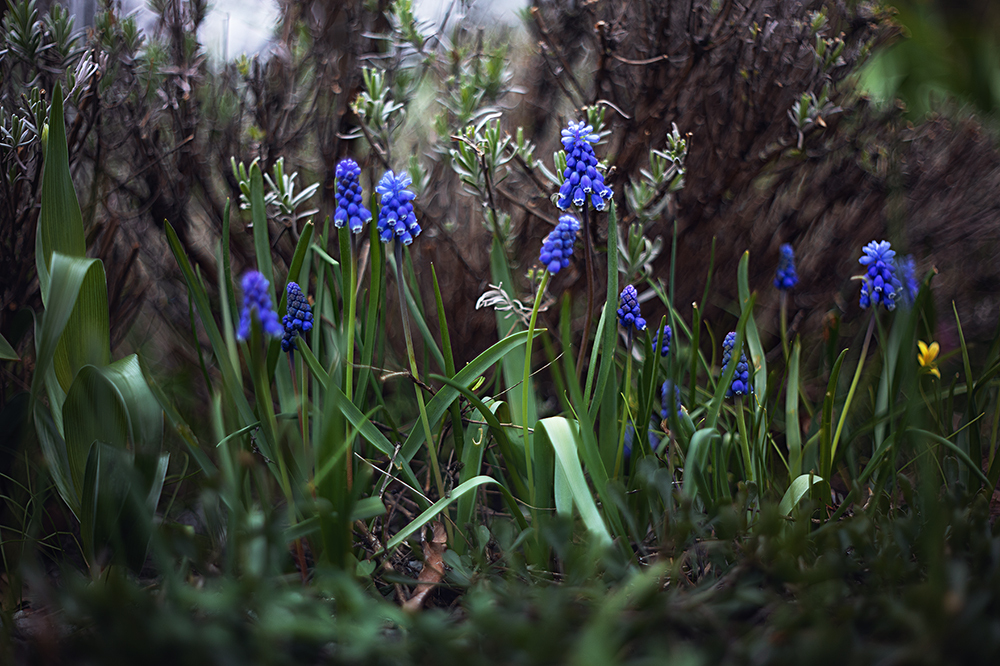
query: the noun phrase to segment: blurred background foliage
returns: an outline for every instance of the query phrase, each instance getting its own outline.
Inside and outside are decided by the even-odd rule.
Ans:
[[[917,121],[929,113],[941,110],[947,101],[970,105],[986,118],[994,119],[1000,103],[1000,6],[989,0],[898,0],[889,4],[896,10],[894,20],[904,27],[902,38],[895,44],[874,55],[871,62],[862,70],[862,86],[883,103],[891,103],[898,98],[905,102],[907,116]]]

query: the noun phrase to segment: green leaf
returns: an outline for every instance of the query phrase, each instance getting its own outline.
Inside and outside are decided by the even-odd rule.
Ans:
[[[767,367],[765,354],[761,344],[755,321],[752,315],[747,319],[745,332],[750,353],[750,360],[755,371],[753,381],[754,391],[759,395],[764,397],[767,393]],[[740,260],[738,267],[738,288],[741,313],[753,307],[750,298],[748,275],[749,251],[745,251]]]
[[[81,490],[74,484],[70,470],[66,444],[48,408],[40,401],[34,401],[33,416],[40,447],[50,474],[60,495],[75,516],[79,519],[81,514],[80,499]]]
[[[13,348],[5,338],[0,334],[0,360],[20,360]]]
[[[610,545],[612,541],[609,531],[593,499],[593,495],[587,482],[577,453],[579,446],[577,434],[579,425],[563,417],[550,417],[538,421],[535,428],[536,446],[543,446],[546,441],[553,447],[563,477],[558,483],[565,483],[587,529],[602,545]]]
[[[71,177],[63,111],[63,99],[61,84],[57,81],[54,88],[49,118],[48,136],[46,145],[41,192],[41,202],[36,239],[36,264],[43,303],[48,306],[51,262],[53,254],[57,252],[73,257],[84,257],[86,253],[86,243],[81,211]]]
[[[450,494],[436,502],[390,539],[382,550],[374,553],[372,557],[376,557],[387,551],[399,546],[403,541],[433,519],[452,503],[465,494],[473,491],[480,486],[489,483],[497,485],[509,509],[522,530],[528,527],[519,507],[513,497],[504,486],[489,476],[481,475],[461,484],[452,490]]]
[[[162,445],[164,413],[144,377],[137,355],[133,354],[99,369],[100,373],[115,386],[127,410],[130,428],[129,433],[136,452],[158,456]]]
[[[816,483],[824,481],[822,478],[814,474],[803,474],[794,479],[784,494],[779,504],[778,510],[781,515],[790,515],[794,508]]]
[[[114,384],[94,366],[83,366],[67,393],[63,411],[66,447],[70,473],[74,484],[82,499],[85,472],[92,445],[96,440],[123,450],[127,448],[130,428],[127,408]]]
[[[785,408],[785,429],[786,443],[789,453],[789,477],[794,479],[801,472],[802,458],[801,429],[798,412],[799,398],[799,368],[801,348],[801,341],[796,338],[788,363],[788,376],[786,385]]]
[[[456,383],[469,387],[494,364],[525,343],[529,332],[525,330],[507,336],[486,350],[455,374],[453,379]],[[447,410],[449,405],[459,396],[459,391],[451,386],[447,386],[439,390],[426,406],[429,421],[433,427]],[[413,428],[402,446],[400,456],[408,462],[412,459],[424,441],[423,428]],[[536,329],[535,336],[541,335],[546,329]],[[523,373],[523,365],[519,370]],[[511,402],[512,414],[514,406]]]

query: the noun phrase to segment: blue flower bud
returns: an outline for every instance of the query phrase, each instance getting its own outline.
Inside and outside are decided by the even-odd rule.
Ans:
[[[359,180],[360,168],[354,160],[347,158],[338,163],[336,170],[336,211],[334,217],[334,223],[336,227],[340,228],[347,224],[352,233],[359,233],[363,229],[363,225],[372,219],[372,215],[365,205],[363,193]]]
[[[283,316],[284,333],[281,344],[283,351],[288,352],[292,350],[297,350],[296,335],[310,331],[313,325],[313,316],[310,305],[298,284],[294,282],[289,282],[286,289],[287,293],[287,314]]]
[[[645,330],[646,326],[646,321],[641,317],[637,291],[632,285],[627,285],[622,291],[620,295],[620,306],[617,312],[620,324],[623,328],[628,329],[633,326],[639,331]]]
[[[269,282],[259,271],[250,271],[243,276],[241,284],[244,294],[243,306],[236,335],[238,340],[246,340],[250,335],[252,317],[256,317],[260,322],[265,334],[276,337],[282,335],[283,329],[273,308],[268,291]]]
[[[573,254],[574,244],[581,224],[572,215],[564,215],[559,218],[559,222],[555,229],[544,240],[540,255],[540,262],[545,265],[549,272],[555,274],[561,269],[568,267],[570,258]]]
[[[749,394],[752,390],[749,378],[749,365],[745,355],[741,348],[739,359],[737,363],[731,386],[727,389],[726,397]],[[729,332],[725,338],[723,343],[722,374],[724,375],[728,368],[728,364],[732,359],[736,336],[736,332]]]
[[[798,283],[798,279],[795,267],[794,253],[791,245],[786,243],[781,245],[779,262],[774,283],[775,287],[782,291],[786,291],[792,288]]]

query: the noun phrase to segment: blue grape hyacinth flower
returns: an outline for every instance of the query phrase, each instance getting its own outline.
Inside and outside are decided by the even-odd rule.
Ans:
[[[313,327],[313,316],[310,305],[298,284],[290,281],[286,288],[287,294],[287,314],[283,316],[284,333],[281,343],[282,350],[286,352],[297,350],[296,336],[308,332]]]
[[[273,308],[268,291],[269,282],[262,273],[255,271],[250,271],[243,276],[241,283],[244,294],[243,306],[236,335],[238,340],[246,340],[250,335],[252,318],[256,317],[260,322],[265,334],[276,337],[282,335],[283,329]]]
[[[673,402],[674,406],[673,414],[680,418],[682,407],[680,388],[675,385],[670,379],[664,381],[661,387],[661,409],[660,413],[661,419],[665,421],[672,417],[668,406]]]
[[[549,272],[555,274],[561,269],[568,267],[570,258],[573,253],[574,245],[580,226],[579,221],[571,215],[564,215],[559,218],[558,224],[543,242],[540,257],[540,262],[545,265]]]
[[[636,330],[641,331],[646,329],[646,321],[641,317],[637,291],[634,286],[630,284],[623,289],[620,295],[620,306],[617,312],[620,325],[628,331],[634,326]]]
[[[794,252],[792,246],[786,243],[781,245],[779,262],[774,283],[775,287],[782,291],[786,291],[791,289],[798,284],[798,279],[795,266]]]
[[[414,238],[422,232],[415,216],[412,201],[415,197],[414,193],[406,189],[413,182],[408,173],[402,172],[398,175],[389,169],[383,176],[376,188],[377,193],[381,195],[379,216],[377,224],[381,242],[388,243],[394,238],[406,245],[412,244]]]
[[[912,255],[908,255],[900,260],[899,265],[900,280],[902,287],[902,293],[904,302],[908,307],[914,304],[920,288],[916,275],[916,268],[915,261]]]
[[[873,302],[875,305],[882,304],[890,311],[894,310],[901,286],[895,261],[895,254],[888,241],[870,241],[863,249],[863,256],[858,260],[866,269],[861,288],[860,305],[863,309],[867,309]]]
[[[359,180],[360,168],[353,159],[347,158],[340,161],[336,168],[336,211],[334,217],[334,223],[337,228],[342,228],[346,223],[352,233],[358,233],[362,231],[364,224],[372,219],[372,214],[365,205],[363,193]]]
[[[662,357],[665,357],[669,354],[672,337],[672,330],[670,326],[665,324],[659,333],[654,336],[652,348],[654,354],[659,349]]]
[[[588,196],[595,209],[604,210],[613,194],[611,188],[604,183],[604,177],[597,169],[598,161],[591,145],[599,140],[599,136],[593,133],[593,127],[582,122],[571,122],[567,128],[562,130],[562,141],[566,154],[566,167],[563,173],[564,180],[560,188],[557,206],[564,211],[572,206],[583,207],[587,202]]]
[[[629,461],[634,446],[635,440],[636,430],[631,420],[629,420],[624,434],[623,449],[623,458]],[[661,441],[656,432],[657,423],[656,425],[655,417],[651,417],[647,429],[647,440],[651,450],[655,452],[659,446]]]
[[[739,357],[732,382],[726,393],[726,397],[730,397],[748,394],[752,391],[749,379],[749,365],[745,355],[741,348]],[[723,342],[722,375],[727,371],[728,365],[732,358],[736,339],[736,331],[727,334]]]

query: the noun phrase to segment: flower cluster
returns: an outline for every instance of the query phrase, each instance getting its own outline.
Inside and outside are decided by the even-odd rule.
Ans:
[[[582,122],[571,122],[567,128],[562,130],[562,143],[566,152],[566,167],[563,174],[564,181],[560,188],[559,196],[556,206],[565,211],[572,205],[580,207],[585,206],[588,195],[595,209],[603,211],[612,196],[612,189],[604,184],[603,175],[596,169],[598,162],[592,146],[599,138],[593,131],[593,127]]]
[[[580,227],[578,220],[571,215],[564,215],[559,218],[558,226],[546,237],[543,243],[540,255],[540,262],[545,265],[549,272],[555,274],[561,269],[568,267],[570,258],[573,253],[574,244]]]
[[[749,381],[749,365],[745,355],[741,348],[739,359],[737,363],[731,386],[727,389],[726,397],[730,397],[748,394],[753,391]],[[733,356],[733,350],[736,338],[736,332],[731,332],[726,335],[723,344],[722,371],[723,375],[727,371],[729,363]]]
[[[272,336],[282,335],[283,329],[273,308],[268,291],[269,282],[262,273],[255,271],[250,271],[243,276],[241,283],[244,294],[243,306],[236,335],[238,340],[245,340],[250,336],[251,328],[251,319],[255,316],[261,324],[265,334]]]
[[[662,357],[666,357],[669,353],[670,349],[670,345],[672,338],[672,328],[668,325],[664,324],[662,330],[654,336],[652,349],[654,353],[659,349]]]
[[[645,330],[646,326],[646,321],[641,317],[637,291],[633,285],[627,285],[622,291],[620,295],[620,306],[617,312],[619,319],[620,325],[627,330],[633,326],[639,331]]]
[[[660,414],[662,420],[668,420],[671,416],[669,408],[672,396],[674,405],[674,414],[679,418],[681,414],[682,406],[680,388],[675,385],[669,379],[664,381],[661,387],[661,409]]]
[[[798,283],[798,279],[795,267],[795,262],[793,249],[791,245],[786,243],[781,245],[779,262],[774,281],[775,287],[783,292],[791,289]]]
[[[286,352],[298,349],[295,341],[296,335],[308,332],[313,327],[313,316],[310,306],[298,284],[291,281],[287,286],[287,314],[283,316],[284,333],[281,343],[282,350]]]
[[[336,211],[334,217],[334,224],[338,228],[348,225],[352,233],[359,233],[362,229],[364,224],[372,219],[372,214],[365,205],[362,189],[359,180],[360,168],[354,160],[347,158],[338,163],[336,170]]]
[[[411,178],[405,171],[397,175],[389,169],[383,176],[376,188],[377,193],[381,195],[378,223],[378,229],[381,241],[387,243],[394,238],[408,245],[422,232],[415,216],[412,201],[415,197],[414,193],[406,189],[412,182]]]
[[[872,241],[863,248],[863,256],[858,260],[866,269],[861,288],[860,304],[863,309],[867,309],[871,304],[882,304],[891,312],[895,307],[898,293],[902,286],[897,275],[897,266],[894,258],[895,254],[889,242],[884,241]]]

